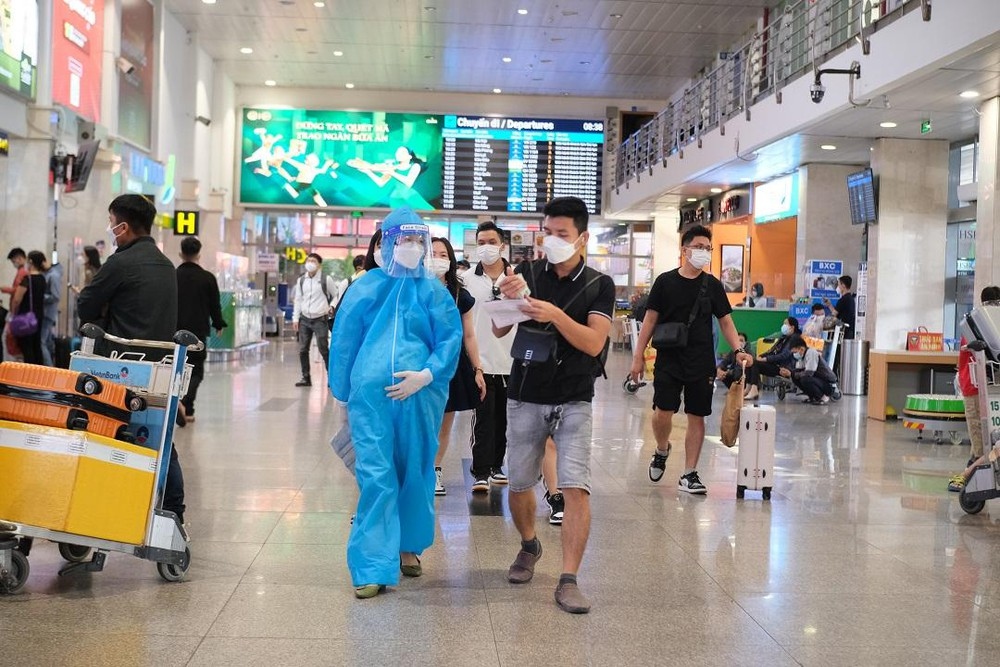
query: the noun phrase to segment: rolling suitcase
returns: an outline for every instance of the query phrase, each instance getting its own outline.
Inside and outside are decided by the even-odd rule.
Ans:
[[[737,462],[737,498],[743,498],[746,490],[761,490],[763,500],[770,500],[773,480],[776,412],[773,406],[746,406],[741,409],[740,417],[739,446]]]
[[[31,364],[5,362],[0,364],[0,419],[85,431],[125,441],[134,440],[127,429],[132,411],[145,408],[145,400],[123,386],[110,382],[104,382],[89,374]]]

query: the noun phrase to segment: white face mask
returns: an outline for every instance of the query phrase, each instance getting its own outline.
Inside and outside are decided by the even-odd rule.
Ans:
[[[493,265],[501,259],[501,254],[499,246],[486,244],[477,246],[477,255],[480,262],[487,265]]]
[[[791,326],[787,324],[783,324],[780,329],[782,334],[787,336],[788,335],[792,333],[792,328]]]
[[[310,261],[305,263],[305,267],[306,271],[310,273],[314,273],[318,268],[318,264],[312,261]]]
[[[450,268],[450,260],[441,258],[432,258],[428,267],[433,274],[438,277],[444,276]]]
[[[689,261],[694,268],[699,270],[710,264],[712,257],[711,251],[703,249],[691,249]]]
[[[376,248],[373,254],[373,259],[376,265],[380,267],[384,266],[384,262],[382,252],[380,247]]]
[[[424,247],[420,244],[412,242],[406,242],[396,246],[393,256],[396,263],[407,269],[415,269],[420,263],[421,258],[425,255]]]
[[[573,257],[576,252],[576,244],[565,241],[553,235],[544,237],[543,244],[543,249],[549,262],[553,264],[560,264],[567,261]]]
[[[118,248],[118,236],[114,231],[120,227],[128,226],[125,223],[120,223],[116,225],[110,226],[106,229],[109,244],[113,250]]]

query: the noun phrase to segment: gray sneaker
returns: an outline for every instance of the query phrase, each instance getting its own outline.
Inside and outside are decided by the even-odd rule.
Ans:
[[[539,542],[539,551],[537,555],[532,554],[522,549],[518,553],[514,562],[510,567],[508,571],[508,582],[516,584],[521,584],[530,582],[533,576],[535,565],[542,555],[542,550]]]
[[[580,590],[576,583],[560,583],[555,590],[555,599],[559,607],[565,611],[572,614],[585,614],[589,612],[591,608],[590,603]]]

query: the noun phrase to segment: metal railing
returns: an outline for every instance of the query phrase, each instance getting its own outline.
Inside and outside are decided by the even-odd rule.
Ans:
[[[743,112],[750,119],[752,106],[764,97],[775,94],[780,103],[781,91],[790,81],[819,66],[832,55],[858,40],[868,53],[868,39],[878,22],[901,13],[905,5],[917,1],[929,11],[929,0],[789,0],[774,10],[771,22],[694,83],[649,122],[623,141],[612,154],[614,161],[615,189],[625,186],[634,178],[638,181],[645,171],[651,175],[653,166],[676,154],[683,158],[684,148],[694,143],[700,147],[703,134],[720,127],[724,130],[724,123]]]

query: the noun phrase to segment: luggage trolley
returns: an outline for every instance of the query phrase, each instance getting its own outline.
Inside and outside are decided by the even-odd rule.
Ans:
[[[84,337],[81,351],[73,354],[70,368],[126,385],[146,402],[145,410],[131,414],[137,445],[84,431],[0,421],[0,458],[0,485],[0,593],[15,593],[25,584],[30,570],[28,558],[21,546],[23,538],[40,538],[59,543],[59,552],[69,563],[58,574],[80,571],[103,571],[107,552],[122,552],[156,563],[159,575],[168,582],[182,581],[191,562],[187,535],[175,513],[161,509],[178,405],[190,377],[191,367],[185,364],[188,349],[198,351],[205,348],[194,334],[181,329],[170,342],[124,339],[106,333],[90,323],[80,330]],[[158,362],[146,361],[142,353],[127,352],[104,357],[93,354],[95,340],[102,339],[132,348],[168,349],[173,353]],[[5,497],[2,487],[14,488]],[[15,470],[6,462],[22,464]]]
[[[983,510],[987,500],[1000,497],[1000,445],[997,441],[1000,436],[1000,362],[988,358],[988,345],[979,339],[966,344],[966,349],[973,352],[973,378],[979,390],[978,399],[981,418],[979,426],[982,430],[982,439],[988,462],[975,468],[959,496],[960,507],[968,514],[976,514]]]

